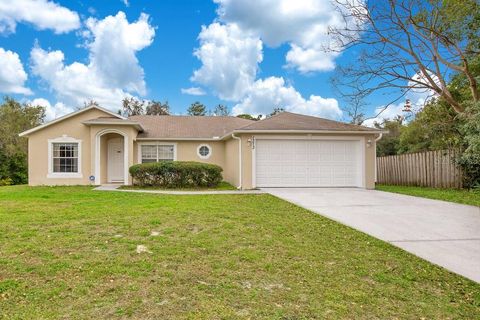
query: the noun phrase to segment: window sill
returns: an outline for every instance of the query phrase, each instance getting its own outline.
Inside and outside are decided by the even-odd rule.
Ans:
[[[49,173],[47,176],[47,178],[60,178],[58,179],[66,178],[64,179],[71,178],[83,178],[83,175],[80,173]]]

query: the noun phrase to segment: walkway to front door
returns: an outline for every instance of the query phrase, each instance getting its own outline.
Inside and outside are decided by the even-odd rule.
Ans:
[[[264,190],[278,197],[349,226],[392,244],[440,266],[480,283],[480,208],[476,207],[379,191],[350,188],[265,188]]]

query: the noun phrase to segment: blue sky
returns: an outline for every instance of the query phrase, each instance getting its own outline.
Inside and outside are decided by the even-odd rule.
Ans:
[[[200,101],[212,109],[219,103],[227,105],[234,114],[242,113],[265,114],[278,105],[290,111],[341,120],[345,118],[339,98],[332,90],[329,80],[336,65],[353,61],[357,54],[353,49],[338,55],[324,52],[323,45],[329,41],[325,30],[336,19],[328,0],[180,0],[149,1],[145,0],[110,0],[106,1],[22,0],[6,6],[0,5],[0,66],[4,71],[0,71],[0,94],[47,106],[48,119],[60,116],[82,105],[83,101],[93,99],[112,110],[119,110],[122,97],[131,96],[149,100],[169,101],[173,113],[182,114],[193,101]],[[383,101],[370,100],[367,112],[371,114]]]

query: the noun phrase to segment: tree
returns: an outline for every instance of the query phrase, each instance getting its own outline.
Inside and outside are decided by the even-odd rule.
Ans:
[[[336,77],[332,77],[330,80],[334,90],[338,96],[342,97],[343,101],[341,104],[341,110],[346,113],[347,117],[346,121],[352,124],[358,125],[362,125],[366,119],[365,112],[367,105],[364,101],[365,97],[361,94],[349,94],[348,92],[344,92],[345,88],[342,87],[343,85],[341,81]],[[351,88],[348,89],[351,91]],[[358,92],[359,90],[355,91]]]
[[[280,113],[285,112],[285,109],[281,107],[275,107],[273,110],[267,117],[270,117],[276,115]]]
[[[466,111],[462,116],[463,123],[459,129],[464,137],[463,144],[464,142],[464,151],[458,162],[462,167],[464,172],[464,182],[467,187],[480,187],[480,102],[472,102],[467,104]]]
[[[163,103],[154,100],[147,102],[146,110],[146,114],[149,115],[169,115],[170,113],[170,109],[168,101],[166,101],[162,104]]]
[[[127,98],[127,97],[122,100],[122,109],[121,114],[126,117],[128,117],[138,115],[143,115],[145,112],[144,108],[145,102],[137,99],[133,97]]]
[[[400,89],[401,93],[386,104],[385,109],[411,92],[432,92],[440,97],[457,113],[464,112],[464,106],[452,93],[452,88],[447,84],[453,73],[462,74],[465,78],[471,101],[479,102],[478,80],[473,73],[470,61],[480,53],[480,6],[476,0],[398,0],[378,1],[336,0],[338,11],[343,17],[344,24],[340,27],[330,28],[329,33],[335,38],[331,50],[338,51],[357,46],[360,51],[358,59],[353,64],[337,68],[337,77],[349,96],[358,95],[363,98],[379,90]]]
[[[192,103],[188,109],[187,108],[187,113],[192,116],[205,116],[206,114],[206,109],[205,105],[204,105],[197,101],[197,102]]]
[[[460,147],[462,143],[462,137],[460,130],[462,123],[454,110],[442,99],[436,100],[429,103],[420,111],[416,114],[414,119],[403,128],[399,140],[398,153],[408,153],[432,150],[452,149]]]
[[[382,139],[379,140],[376,145],[377,147],[377,156],[397,155],[399,148],[400,136],[403,129],[404,129],[402,117],[398,117],[392,120],[384,120],[382,124],[375,123],[375,127],[379,129],[383,129],[388,131],[388,133],[383,134]]]
[[[213,112],[214,115],[217,116],[229,116],[230,114],[230,112],[227,106],[220,104],[216,106]]]
[[[241,114],[237,115],[238,118],[242,118],[244,119],[256,121],[261,120],[262,116],[263,115],[257,115],[259,116],[255,117],[249,114]]]
[[[45,108],[41,106],[36,106],[28,104],[21,104],[9,97],[4,97],[4,101],[0,106],[0,184],[5,184],[9,183],[18,184],[22,184],[27,182],[27,139],[19,137],[18,134],[26,130],[30,129],[43,123],[45,116]]]

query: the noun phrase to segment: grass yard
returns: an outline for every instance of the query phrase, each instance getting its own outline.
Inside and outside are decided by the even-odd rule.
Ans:
[[[119,187],[119,189],[134,190],[161,190],[172,191],[176,190],[185,191],[218,191],[237,190],[237,188],[236,188],[227,182],[226,181],[222,181],[218,186],[209,188],[173,188],[175,189],[170,188],[170,189],[151,186],[130,186],[128,185]]]
[[[446,201],[476,206],[480,206],[480,190],[451,189],[443,189],[423,187],[405,186],[383,185],[377,185],[376,188],[378,190],[397,193],[433,199]]]
[[[480,285],[444,270],[390,245],[269,195],[225,195],[179,196],[91,191],[90,187],[0,187],[0,319],[94,319],[107,318],[172,319],[313,319],[317,318],[384,319],[476,319],[480,312]],[[139,244],[149,252],[136,253]]]

